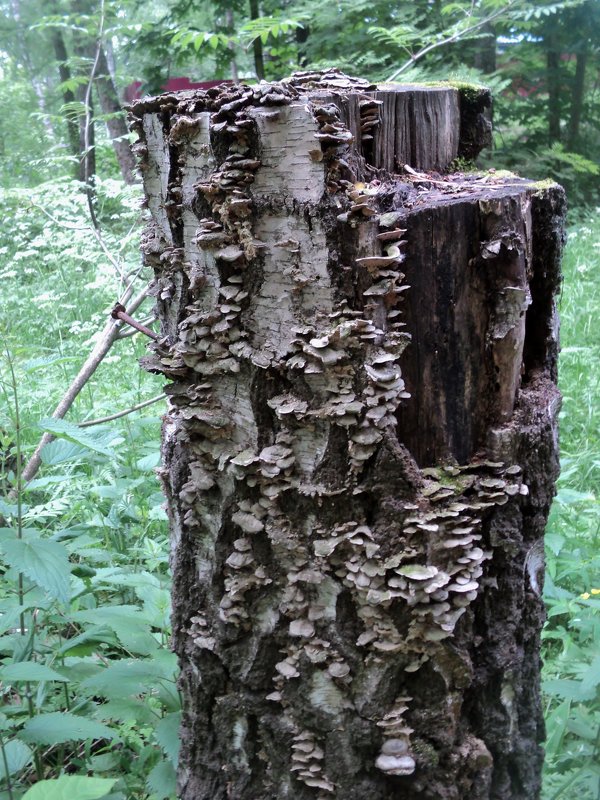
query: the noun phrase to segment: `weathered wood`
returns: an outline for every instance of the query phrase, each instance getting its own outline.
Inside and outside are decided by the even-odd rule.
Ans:
[[[555,308],[564,206],[561,189],[479,175],[436,176],[414,170],[445,166],[462,148],[473,146],[474,110],[468,123],[456,89],[374,87],[332,71],[252,88],[242,86],[142,100],[133,110],[151,218],[142,247],[152,267],[163,337],[144,364],[172,379],[163,437],[163,476],[172,530],[174,646],[180,658],[184,713],[178,795],[185,800],[268,800],[337,797],[346,800],[534,800],[538,796],[543,728],[539,704],[540,545],[556,476]],[[402,178],[390,172],[408,153],[414,167]]]

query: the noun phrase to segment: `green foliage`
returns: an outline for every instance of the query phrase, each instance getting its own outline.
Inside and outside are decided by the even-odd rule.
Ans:
[[[177,724],[180,705],[175,683],[176,660],[167,648],[170,635],[168,553],[164,500],[151,470],[158,464],[160,405],[107,425],[82,429],[72,421],[99,417],[154,395],[162,383],[136,366],[145,344],[136,336],[117,343],[71,411],[69,423],[48,417],[81,365],[121,288],[121,272],[137,270],[137,198],[116,181],[99,181],[98,210],[104,226],[103,241],[114,257],[110,261],[89,226],[85,201],[75,182],[60,178],[27,190],[4,190],[5,225],[0,235],[2,287],[13,301],[0,312],[0,337],[4,353],[0,359],[0,415],[6,492],[15,481],[15,464],[29,453],[44,430],[59,437],[44,449],[43,470],[16,498],[1,498],[0,561],[4,572],[0,592],[0,676],[4,699],[0,736],[0,796],[26,797],[110,797],[114,800],[174,798],[173,744],[169,739]],[[19,404],[19,426],[16,419],[15,397]]]
[[[64,775],[57,779],[40,781],[23,795],[23,800],[72,800],[76,798],[80,800],[98,800],[106,796],[115,784],[115,780]]]
[[[598,695],[600,680],[600,487],[598,480],[600,461],[600,414],[597,403],[600,379],[596,368],[600,338],[595,322],[600,309],[600,225],[591,214],[587,223],[572,229],[564,263],[565,283],[560,309],[562,320],[562,343],[560,383],[563,394],[563,407],[560,417],[561,430],[562,474],[547,533],[547,574],[545,594],[549,618],[544,633],[544,691],[546,696],[547,754],[544,800],[567,800],[575,796],[584,800],[597,800],[600,775],[600,699]]]

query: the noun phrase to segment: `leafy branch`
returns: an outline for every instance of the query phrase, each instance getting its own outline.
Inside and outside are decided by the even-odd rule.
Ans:
[[[387,81],[393,81],[429,53],[441,47],[469,38],[486,26],[507,15],[522,4],[522,0],[510,0],[505,5],[474,21],[474,4],[465,13],[465,17],[451,26],[444,32],[433,35],[427,31],[420,31],[413,26],[404,24],[388,30],[380,27],[370,27],[370,33],[381,37],[385,37],[397,46],[410,53],[410,57],[388,77]],[[411,46],[415,41],[422,40],[425,33],[425,43],[418,50],[413,51]],[[455,3],[445,7],[445,12],[449,13],[457,8],[464,10],[462,5]]]

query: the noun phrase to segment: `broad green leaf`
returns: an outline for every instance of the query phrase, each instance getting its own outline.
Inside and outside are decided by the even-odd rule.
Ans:
[[[160,588],[161,582],[157,576],[145,570],[138,572],[131,572],[129,568],[110,567],[108,568],[99,568],[93,584],[102,585],[111,585],[132,587],[134,588],[150,586]]]
[[[43,463],[50,466],[77,459],[88,452],[87,448],[65,439],[57,439],[44,446],[40,454],[41,459]]]
[[[567,723],[570,711],[570,700],[565,700],[558,706],[557,706],[547,718],[547,736],[545,744],[546,756],[552,759],[556,754],[560,750],[564,736],[567,730]]]
[[[22,681],[50,681],[69,682],[69,679],[52,669],[42,664],[30,661],[25,661],[21,662],[8,664],[0,667],[0,680],[12,683]]]
[[[151,471],[160,464],[161,458],[160,453],[161,452],[157,451],[146,456],[140,459],[136,463],[136,467],[141,471],[147,472]]]
[[[29,765],[33,756],[32,750],[28,746],[18,739],[14,739],[4,743],[4,751],[8,768],[9,775],[14,775]],[[6,780],[7,776],[3,757],[0,757],[0,781]]]
[[[581,677],[581,691],[583,696],[587,699],[594,699],[596,688],[600,686],[600,655],[596,655],[587,669],[583,673]]]
[[[588,721],[578,710],[585,707],[578,706],[574,709],[573,716],[569,719],[567,724],[568,730],[583,739],[586,739],[591,742],[595,742],[598,732],[597,727],[592,724],[592,720]]]
[[[37,490],[69,481],[73,479],[71,475],[63,474],[61,475],[48,476],[31,480],[24,488],[25,491]],[[55,440],[60,442],[62,440]]]
[[[117,734],[109,727],[92,719],[65,712],[51,712],[33,717],[26,722],[21,733],[21,738],[32,743],[47,745],[53,745],[75,740],[100,739],[114,739]]]
[[[591,700],[595,695],[595,687],[590,688],[581,681],[563,678],[559,679],[548,680],[543,682],[543,691],[548,694],[563,698],[567,700],[582,701]]]
[[[11,628],[16,629],[20,629],[20,616],[36,605],[29,603],[22,605],[17,605],[13,607],[7,607],[5,604],[0,610],[0,635],[4,633]]]
[[[166,715],[158,722],[155,728],[155,736],[157,741],[175,768],[178,761],[180,745],[179,729],[180,731],[182,712],[178,711]]]
[[[19,509],[17,503],[8,503],[0,498],[0,515],[4,517],[15,517],[18,513]]]
[[[545,535],[544,540],[546,546],[554,555],[558,555],[563,547],[565,541],[565,537],[559,533],[552,531],[547,531]]]
[[[61,655],[76,656],[84,656],[97,652],[101,645],[106,644],[112,646],[118,645],[118,640],[116,635],[112,629],[107,626],[95,626],[64,642],[57,652]]]
[[[164,759],[156,764],[149,774],[146,783],[147,789],[160,800],[175,800],[176,796],[176,775],[174,767],[168,760]]]
[[[562,505],[571,505],[577,503],[594,501],[595,499],[593,494],[580,492],[573,489],[565,488],[560,488],[555,498],[556,502]]]
[[[148,725],[153,726],[156,721],[156,714],[145,699],[140,699],[130,696],[110,699],[99,705],[94,712],[95,718],[105,721],[118,721],[128,723],[134,722],[137,725]]]
[[[151,660],[143,660],[123,659],[114,662],[97,674],[81,683],[81,690],[89,694],[117,699],[123,696],[145,694],[153,691],[163,682],[174,683],[176,663],[169,660],[165,665],[160,659],[156,658]]]
[[[67,551],[63,545],[57,542],[39,539],[27,540],[5,540],[0,543],[0,547],[6,560],[13,568],[22,573],[52,596],[64,602],[68,602],[70,595],[70,567]]]
[[[111,432],[92,433],[62,419],[51,418],[41,419],[38,425],[44,431],[82,446],[99,453],[109,456],[114,456],[114,450],[108,444],[114,437]]]
[[[171,599],[170,592],[166,589],[150,586],[139,586],[136,590],[137,595],[144,605],[144,614],[152,626],[164,630],[170,629]]]
[[[109,606],[84,611],[74,612],[70,617],[75,621],[106,626],[113,630],[125,648],[131,652],[142,655],[149,655],[158,649],[159,645],[156,639],[149,630],[149,623],[139,607],[131,605]]]
[[[39,781],[26,792],[21,800],[98,800],[108,794],[116,782],[116,779],[93,778],[81,776],[63,775],[56,779]]]
[[[22,368],[25,372],[30,373],[40,369],[44,369],[53,364],[59,364],[71,362],[80,360],[74,356],[64,356],[57,354],[48,356],[42,356],[28,360],[22,364]],[[88,77],[84,78],[84,83],[87,83]]]

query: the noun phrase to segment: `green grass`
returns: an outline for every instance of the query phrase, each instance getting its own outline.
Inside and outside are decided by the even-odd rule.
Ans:
[[[162,496],[153,470],[159,462],[160,404],[97,429],[71,429],[46,450],[44,469],[23,495],[21,507],[5,499],[0,510],[9,523],[0,533],[4,570],[0,593],[0,678],[4,701],[0,718],[0,800],[25,800],[28,787],[67,772],[114,781],[107,796],[105,783],[84,789],[115,800],[163,800],[174,797],[174,769],[180,704],[174,681],[176,665],[170,652],[168,534]],[[546,596],[549,617],[544,636],[544,685],[548,734],[544,800],[598,800],[600,709],[597,687],[600,679],[600,505],[600,414],[598,410],[600,327],[600,221],[593,212],[572,228],[564,262],[565,282],[560,304],[563,346],[560,379],[564,400],[561,415],[562,476],[547,532],[548,574]],[[26,458],[41,434],[39,420],[49,415],[88,352],[119,292],[119,279],[87,225],[84,201],[70,182],[58,180],[27,191],[4,191],[1,197],[4,221],[0,236],[0,279],[7,302],[0,311],[0,452],[7,456],[0,468],[0,482],[14,473],[17,448]],[[137,362],[146,344],[138,335],[116,344],[69,413],[71,423],[97,417],[131,406],[158,393],[164,381],[139,369]],[[101,211],[107,244],[126,271],[139,264],[136,200],[115,181],[100,186]],[[64,714],[69,712],[95,727],[65,736]],[[22,670],[29,661],[55,672],[44,681]],[[25,563],[24,548],[31,557],[38,550],[45,558]],[[15,430],[15,402],[19,405],[21,429]],[[1,780],[8,765],[12,781]],[[14,529],[23,537],[15,545]]]

